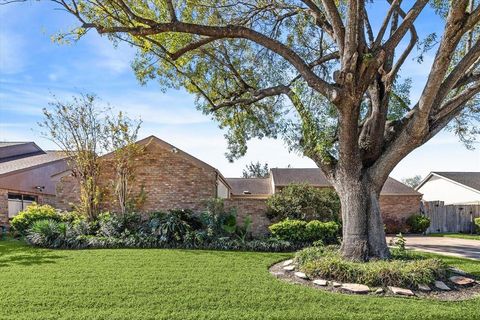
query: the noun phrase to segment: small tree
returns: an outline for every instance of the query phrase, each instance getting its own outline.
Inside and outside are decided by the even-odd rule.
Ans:
[[[327,221],[331,220],[338,221],[340,209],[340,201],[335,191],[329,188],[324,188],[320,189],[304,184],[290,184],[279,192],[275,194],[267,200],[268,211],[267,216],[273,220],[282,220],[287,218],[292,219],[311,220],[315,219],[323,221]]]
[[[45,118],[39,125],[44,129],[42,135],[55,143],[67,156],[69,166],[80,185],[80,200],[75,209],[90,219],[95,219],[99,213],[102,191],[101,175],[107,170],[113,170],[114,174],[113,183],[121,214],[125,214],[130,205],[134,205],[134,200],[131,187],[135,175],[134,161],[143,151],[144,146],[135,144],[141,123],[124,116],[122,112],[117,115],[111,115],[111,109],[107,107],[100,107],[95,103],[96,96],[91,94],[83,94],[78,97],[73,97],[72,101],[66,102],[56,101],[50,104],[50,109],[44,108],[43,111]],[[105,162],[101,159],[101,155],[109,151],[113,153],[112,165],[107,168]]]
[[[243,171],[243,177],[246,178],[265,178],[269,176],[269,168],[268,163],[264,163],[263,166],[258,160],[256,163],[252,162],[250,164],[246,165],[246,167]]]
[[[402,179],[402,182],[407,185],[413,188],[415,188],[419,185],[422,180],[422,177],[419,175],[415,175],[415,176],[407,178]]]
[[[57,100],[49,104],[50,108],[43,108],[44,120],[38,125],[45,130],[40,134],[53,142],[66,154],[69,165],[80,185],[80,202],[75,209],[84,214],[91,219],[95,218],[98,213],[98,207],[101,193],[99,184],[100,166],[99,156],[105,149],[105,126],[101,116],[107,109],[96,107],[95,102],[96,96],[89,94],[83,94],[78,97],[74,97],[71,101],[64,102]]]
[[[135,160],[144,153],[145,145],[140,145],[135,143],[137,139],[139,130],[141,125],[141,121],[135,121],[125,116],[120,112],[117,117],[111,117],[107,119],[109,139],[109,149],[112,150],[113,156],[112,162],[114,173],[114,181],[113,181],[116,199],[121,213],[124,217],[128,210],[132,210],[136,204],[136,199],[143,195],[134,195],[132,186],[135,180],[135,175],[136,171]]]

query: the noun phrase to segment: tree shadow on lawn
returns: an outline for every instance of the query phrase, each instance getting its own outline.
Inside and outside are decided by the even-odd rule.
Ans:
[[[51,264],[56,263],[56,260],[64,258],[65,257],[55,252],[45,249],[33,248],[18,240],[5,240],[0,242],[0,268],[12,265],[18,265],[27,266],[43,264]]]

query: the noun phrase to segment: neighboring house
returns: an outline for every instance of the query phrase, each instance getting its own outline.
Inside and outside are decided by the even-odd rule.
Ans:
[[[424,195],[422,200],[429,201],[443,201],[445,205],[456,204],[460,204],[464,205],[469,204],[480,204],[480,172],[431,172],[419,185],[416,189]]]
[[[55,183],[51,178],[52,175],[67,169],[67,164],[64,156],[61,152],[55,151],[44,151],[32,142],[0,142],[0,225],[8,224],[8,220],[14,216],[33,202],[44,203],[55,205]]]
[[[228,184],[225,179],[217,169],[168,143],[154,136],[150,136],[136,143],[145,146],[144,153],[135,160],[135,184],[132,188],[134,196],[144,194],[145,198],[140,210],[146,212],[161,211],[179,208],[197,210],[202,208],[205,200],[213,197],[228,198],[230,193]],[[70,173],[66,172],[56,177],[59,181],[57,188],[57,206],[62,209],[67,210],[71,209],[72,205],[78,201],[78,183]],[[113,190],[113,166],[108,163],[111,159],[113,154],[109,153],[100,158],[105,161],[103,165],[105,175],[101,178],[103,189],[107,191]],[[114,197],[111,193],[104,196],[108,203],[103,203],[103,208],[115,210]]]
[[[264,233],[270,222],[266,216],[266,199],[291,183],[306,183],[319,188],[332,188],[319,168],[294,169],[272,169],[268,178],[226,178],[214,167],[171,145],[156,137],[152,136],[136,142],[145,146],[145,152],[135,160],[136,170],[133,193],[137,195],[144,194],[144,200],[138,210],[142,212],[163,211],[171,209],[182,209],[203,210],[207,199],[215,197],[223,198],[227,208],[236,208],[239,220],[251,215],[253,221],[252,226],[254,234]],[[380,203],[383,216],[387,224],[401,225],[411,214],[419,212],[422,195],[413,189],[389,177],[380,195]],[[68,168],[63,168],[45,173],[45,177],[52,177],[48,189],[49,194],[53,193],[51,187],[56,187],[56,199],[52,200],[59,209],[69,210],[79,199],[79,187],[76,179]],[[113,189],[113,176],[112,153],[101,157],[105,169],[101,179],[105,191],[102,206],[104,210],[116,210],[115,199],[111,193]]]
[[[333,188],[327,180],[325,176],[319,168],[272,168],[268,178],[259,179],[243,178],[227,178],[227,181],[231,187],[232,198],[237,199],[266,199],[275,193],[278,192],[288,185],[294,183],[305,183],[318,188]],[[383,219],[387,227],[388,231],[398,228],[405,224],[406,219],[413,214],[420,212],[420,203],[422,198],[422,194],[410,187],[394,179],[389,177],[386,182],[380,194],[380,205]]]

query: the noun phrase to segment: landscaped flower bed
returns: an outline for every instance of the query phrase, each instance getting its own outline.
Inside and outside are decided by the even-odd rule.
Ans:
[[[480,287],[474,277],[457,269],[453,269],[440,259],[426,258],[422,255],[392,248],[392,258],[388,260],[376,260],[365,263],[346,260],[341,256],[338,246],[319,246],[304,249],[296,253],[295,258],[274,265],[270,270],[277,277],[320,288],[341,292],[363,294],[414,296],[433,296],[450,299],[454,297],[465,298],[480,293]]]

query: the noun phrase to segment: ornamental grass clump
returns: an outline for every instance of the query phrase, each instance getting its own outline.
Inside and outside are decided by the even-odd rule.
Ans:
[[[435,280],[444,279],[447,275],[447,265],[439,259],[424,259],[417,257],[408,259],[375,260],[367,262],[356,262],[344,259],[341,255],[337,247],[333,248],[324,248],[312,247],[299,251],[296,255],[296,260],[301,270],[311,277],[338,281],[345,283],[358,283],[370,286],[395,286],[409,288],[415,288],[420,284],[432,284]]]

